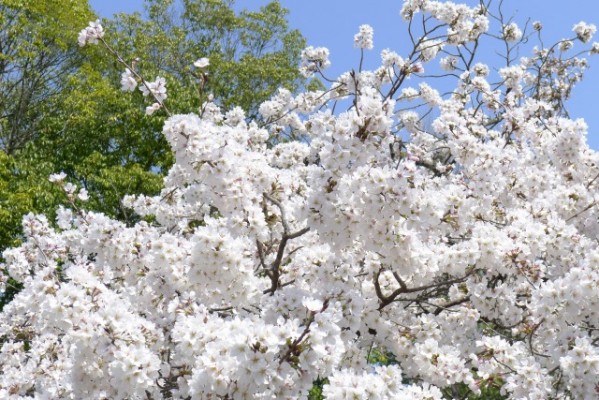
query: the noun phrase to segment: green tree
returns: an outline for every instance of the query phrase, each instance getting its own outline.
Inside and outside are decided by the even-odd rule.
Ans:
[[[94,15],[85,0],[65,2],[61,0],[3,0],[0,4],[0,241],[0,251],[18,242],[22,215],[30,211],[52,211],[57,205],[56,193],[47,180],[48,174],[54,171],[53,160],[36,151],[26,151],[26,148],[48,133],[44,118],[53,111],[51,105],[57,102],[64,89],[64,80],[80,66],[84,58],[77,47],[75,32]]]
[[[128,63],[137,60],[136,68],[148,81],[159,75],[166,78],[168,90],[167,106],[173,113],[196,111],[209,92],[222,107],[242,106],[249,116],[256,116],[258,104],[268,98],[281,86],[294,91],[304,83],[297,68],[301,51],[305,46],[305,41],[298,31],[289,29],[286,19],[287,11],[276,0],[255,11],[235,12],[233,0],[178,1],[146,1],[147,19],[137,13],[117,15],[113,20],[105,21],[106,40]],[[156,194],[161,187],[163,175],[171,164],[170,150],[160,132],[165,114],[156,114],[150,118],[143,115],[148,102],[139,91],[124,94],[120,89],[120,75],[124,70],[104,49],[94,46],[83,48],[89,59],[67,82],[65,92],[53,109],[60,110],[45,121],[52,127],[36,146],[36,152],[40,146],[55,159],[57,168],[83,184],[90,191],[92,208],[127,219],[126,212],[120,206],[120,199],[127,193]],[[198,93],[198,82],[192,63],[200,57],[208,57],[210,61],[203,99]]]
[[[64,198],[54,186],[47,181],[49,174],[63,170],[71,180],[86,188],[91,196],[87,207],[128,221],[131,217],[119,202],[125,194],[158,194],[162,179],[172,162],[172,155],[160,131],[166,115],[158,113],[151,117],[144,116],[148,101],[139,90],[127,94],[120,90],[120,74],[125,70],[99,46],[78,47],[77,33],[95,18],[86,0],[65,1],[59,0],[4,0],[0,5],[0,227],[0,251],[19,242],[20,220],[26,212],[41,212],[51,216]],[[189,112],[197,109],[208,93],[213,94],[216,102],[226,109],[235,105],[244,108],[248,116],[256,116],[258,105],[281,87],[294,91],[306,83],[298,73],[299,55],[306,42],[298,31],[290,30],[286,20],[287,11],[276,0],[255,11],[239,11],[232,0],[194,0],[170,1],[146,0],[146,14],[118,14],[113,19],[102,21],[106,32],[105,40],[129,62],[137,58],[136,68],[148,81],[159,75],[166,78],[168,91],[167,106],[173,112]],[[192,65],[200,57],[209,57],[210,64],[202,96],[198,91],[198,78]]]
[[[42,119],[48,111],[47,102],[60,93],[62,88],[61,82],[66,75],[73,72],[80,63],[82,58],[73,39],[73,32],[87,20],[92,17],[92,13],[86,1],[35,0],[3,0],[0,4],[0,148],[7,154],[12,155],[36,137],[43,128]]]

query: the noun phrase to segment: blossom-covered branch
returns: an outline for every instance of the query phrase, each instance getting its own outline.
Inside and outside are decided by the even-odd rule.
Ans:
[[[406,0],[401,10],[412,46],[404,57],[391,50],[382,50],[380,67],[370,71],[362,64],[330,81],[329,89],[295,94],[283,89],[259,107],[260,119],[249,119],[240,108],[222,109],[207,96],[198,114],[169,115],[162,130],[176,157],[159,196],[127,196],[122,203],[139,215],[138,222],[127,224],[87,210],[78,202],[87,196],[58,173],[50,178],[65,189],[69,205],[59,210],[55,223],[38,214],[24,219],[24,242],[3,253],[7,274],[24,288],[1,313],[0,397],[152,399],[196,399],[305,398],[316,381],[326,399],[366,398],[419,399],[466,398],[491,392],[512,399],[597,398],[599,367],[599,211],[595,184],[599,175],[599,155],[586,144],[586,123],[569,118],[564,105],[588,64],[581,52],[598,53],[599,44],[589,44],[596,29],[588,23],[575,24],[573,38],[545,47],[538,22],[523,27],[483,2],[475,7],[431,0]],[[145,82],[130,64],[121,61],[126,70],[122,77],[122,88],[133,91],[138,85],[164,109],[166,81]],[[302,53],[302,72],[324,75],[330,52],[311,46]],[[362,60],[370,56],[375,36],[371,27],[363,25],[353,39]],[[486,65],[478,49],[498,42],[504,66]],[[96,21],[80,33],[80,43],[103,43],[104,29]],[[518,59],[513,56],[536,35],[540,41],[529,57]],[[202,92],[209,60],[201,58],[194,64]],[[375,353],[386,361],[371,365]]]

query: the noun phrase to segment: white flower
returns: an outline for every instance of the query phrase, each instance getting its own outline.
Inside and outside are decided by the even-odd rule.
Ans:
[[[148,116],[152,115],[154,113],[161,108],[161,104],[156,102],[151,105],[146,107],[145,114]]]
[[[321,300],[310,298],[304,298],[302,301],[302,305],[312,312],[319,312],[321,311],[323,307],[323,303]]]
[[[93,44],[97,44],[99,40],[104,37],[104,31],[101,25],[99,20],[89,22],[89,26],[80,31],[78,38],[78,42],[80,46],[84,46],[88,43]]]
[[[559,43],[559,47],[560,51],[565,52],[571,49],[573,46],[574,45],[572,41],[570,40],[563,40]]]
[[[580,22],[575,24],[572,30],[576,33],[578,39],[585,43],[589,42],[597,31],[597,27],[593,24],[588,24],[584,22]]]
[[[166,79],[161,77],[157,77],[155,81],[151,82],[147,82],[144,84],[140,85],[140,89],[144,96],[152,95],[156,100],[157,102],[161,102],[167,98]]]
[[[77,196],[81,201],[86,201],[90,198],[89,197],[87,190],[85,188],[81,188]]]
[[[205,57],[202,57],[194,62],[194,66],[198,68],[203,69],[209,66],[209,59]]]
[[[442,50],[444,43],[439,40],[432,40],[426,39],[428,40],[423,40],[421,44],[419,45],[418,50],[420,50],[420,59],[425,62],[431,60],[437,56],[438,52]]]
[[[519,28],[516,23],[511,23],[509,24],[504,26],[503,29],[503,38],[508,42],[514,42],[520,40],[522,36],[522,32]]]
[[[381,58],[384,66],[389,67],[390,67],[394,65],[398,67],[400,69],[404,66],[405,62],[405,60],[395,52],[388,49],[385,49],[381,51]]]
[[[416,127],[420,119],[420,117],[417,112],[411,111],[403,111],[398,114],[398,116],[401,121],[406,127],[411,128]]]
[[[134,76],[132,72],[127,68],[121,75],[121,90],[126,91],[134,91],[137,86],[137,81]]]
[[[74,194],[77,190],[77,185],[74,184],[70,182],[67,182],[63,187],[64,192],[70,197],[68,198],[72,198]]]
[[[300,72],[306,77],[312,76],[315,72],[323,70],[330,66],[329,55],[329,49],[322,47],[316,47],[309,46],[302,51],[301,55],[301,59]]]
[[[419,91],[414,88],[410,87],[405,87],[407,88],[403,88],[399,97],[399,99],[406,100],[412,100],[416,99],[419,95]]]
[[[476,73],[477,76],[484,77],[488,75],[489,73],[489,67],[486,65],[481,63],[477,63],[473,66],[472,70]]]
[[[125,196],[122,203],[135,217],[124,222],[74,203],[88,198],[86,190],[68,182],[65,173],[51,174],[50,180],[62,186],[73,209],[58,206],[53,222],[43,215],[24,215],[18,246],[4,250],[0,267],[0,291],[13,279],[24,288],[1,312],[0,398],[234,398],[304,398],[319,375],[328,379],[322,390],[326,399],[443,399],[443,390],[457,384],[477,396],[485,382],[497,382],[504,397],[516,399],[597,398],[599,313],[599,207],[588,206],[597,203],[599,153],[589,147],[585,121],[569,119],[560,107],[587,61],[538,49],[504,68],[477,63],[447,82],[421,81],[409,87],[404,78],[423,71],[422,61],[449,44],[447,55],[457,57],[465,44],[486,30],[486,9],[430,0],[404,0],[405,16],[422,13],[425,24],[440,27],[427,42],[436,49],[418,48],[407,60],[386,49],[381,55],[381,66],[345,73],[328,90],[295,94],[284,88],[256,108],[262,115],[255,117],[231,106],[225,112],[212,100],[201,105],[201,115],[193,113],[169,116],[162,129],[174,161],[164,178],[161,193]],[[312,48],[303,52],[304,71],[318,72],[328,64],[328,51]],[[165,99],[165,80],[149,82],[144,95]],[[373,365],[367,357],[388,352],[396,362],[388,366]],[[147,114],[160,110],[161,102],[153,100]],[[339,96],[352,96],[347,105],[336,102]],[[500,77],[485,78],[494,67]],[[583,40],[590,27],[579,27]],[[533,68],[542,57],[545,68]]]
[[[354,37],[354,47],[362,49],[366,49],[370,50],[374,47],[373,42],[373,28],[369,25],[366,24],[359,27],[359,31]]]
[[[456,57],[452,56],[449,56],[445,57],[440,60],[440,64],[443,69],[447,71],[454,71],[457,67],[458,63],[458,59]]]
[[[59,228],[64,230],[66,229],[70,229],[72,225],[73,219],[73,213],[71,209],[64,208],[63,206],[59,206],[56,217],[56,222]]]
[[[408,73],[410,73],[419,74],[424,73],[424,67],[421,62],[415,62],[417,63],[412,63],[409,68]]]
[[[54,183],[59,182],[61,182],[66,178],[66,174],[65,173],[61,171],[60,173],[52,174],[49,177],[49,181]]]

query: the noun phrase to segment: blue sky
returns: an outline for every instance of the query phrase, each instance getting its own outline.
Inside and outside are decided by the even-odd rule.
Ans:
[[[282,4],[290,10],[289,21],[292,28],[299,29],[307,39],[309,45],[327,47],[330,51],[331,66],[327,74],[334,77],[345,71],[357,67],[359,60],[359,51],[353,47],[353,36],[361,24],[370,24],[374,29],[375,48],[366,55],[366,67],[378,67],[380,50],[387,48],[393,49],[401,54],[407,50],[407,26],[398,13],[404,2],[397,0],[281,0]],[[573,37],[571,29],[575,23],[583,21],[599,25],[599,0],[504,0],[504,16],[515,16],[515,21],[523,25],[529,17],[531,21],[540,20],[543,25],[543,38],[546,45],[561,39]],[[589,142],[594,149],[599,149],[599,55],[590,58],[591,67],[587,70],[585,78],[577,87],[568,106],[572,118],[584,118],[589,126]],[[102,17],[110,17],[113,13],[143,11],[143,0],[90,0],[91,7]],[[237,0],[238,6],[254,9],[268,2],[267,0]],[[490,53],[491,60],[484,60],[492,66],[494,54]],[[470,5],[476,4],[479,0],[465,0]],[[599,42],[599,33],[594,37]],[[522,56],[529,55],[523,52]]]

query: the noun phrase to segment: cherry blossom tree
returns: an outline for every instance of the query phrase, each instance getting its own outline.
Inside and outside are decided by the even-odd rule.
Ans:
[[[177,156],[159,197],[129,196],[122,201],[143,220],[131,225],[85,210],[86,193],[57,173],[50,179],[65,190],[66,201],[53,222],[40,215],[28,215],[22,222],[27,239],[21,246],[4,252],[5,270],[24,288],[1,313],[0,398],[195,399],[305,398],[317,379],[325,399],[455,399],[463,388],[475,396],[494,386],[509,399],[589,399],[598,397],[599,355],[599,222],[598,198],[599,156],[587,146],[585,121],[569,119],[564,102],[588,65],[582,54],[599,52],[599,44],[576,50],[591,41],[596,26],[580,22],[574,27],[572,37],[545,48],[541,40],[528,57],[516,59],[516,50],[532,37],[542,35],[541,23],[521,27],[484,3],[475,7],[428,0],[406,0],[400,14],[407,21],[412,50],[403,56],[385,49],[378,70],[353,70],[331,80],[329,90],[294,94],[282,89],[260,107],[262,125],[246,117],[240,108],[222,110],[210,95],[196,113],[169,116],[162,131]],[[159,77],[151,81],[122,60],[124,90],[140,90],[150,99],[148,113],[168,113],[167,81]],[[311,47],[303,52],[302,72],[327,78],[328,49]],[[504,63],[495,75],[478,57],[479,43],[493,39],[504,45]],[[93,22],[79,35],[79,43],[106,45],[103,27]],[[361,25],[354,39],[362,54],[373,47],[373,28]],[[202,79],[211,70],[208,58],[195,62],[201,94]],[[432,74],[455,85],[445,93],[431,87]],[[393,363],[371,363],[374,352],[389,354]],[[430,127],[423,123],[428,114],[435,117]]]

